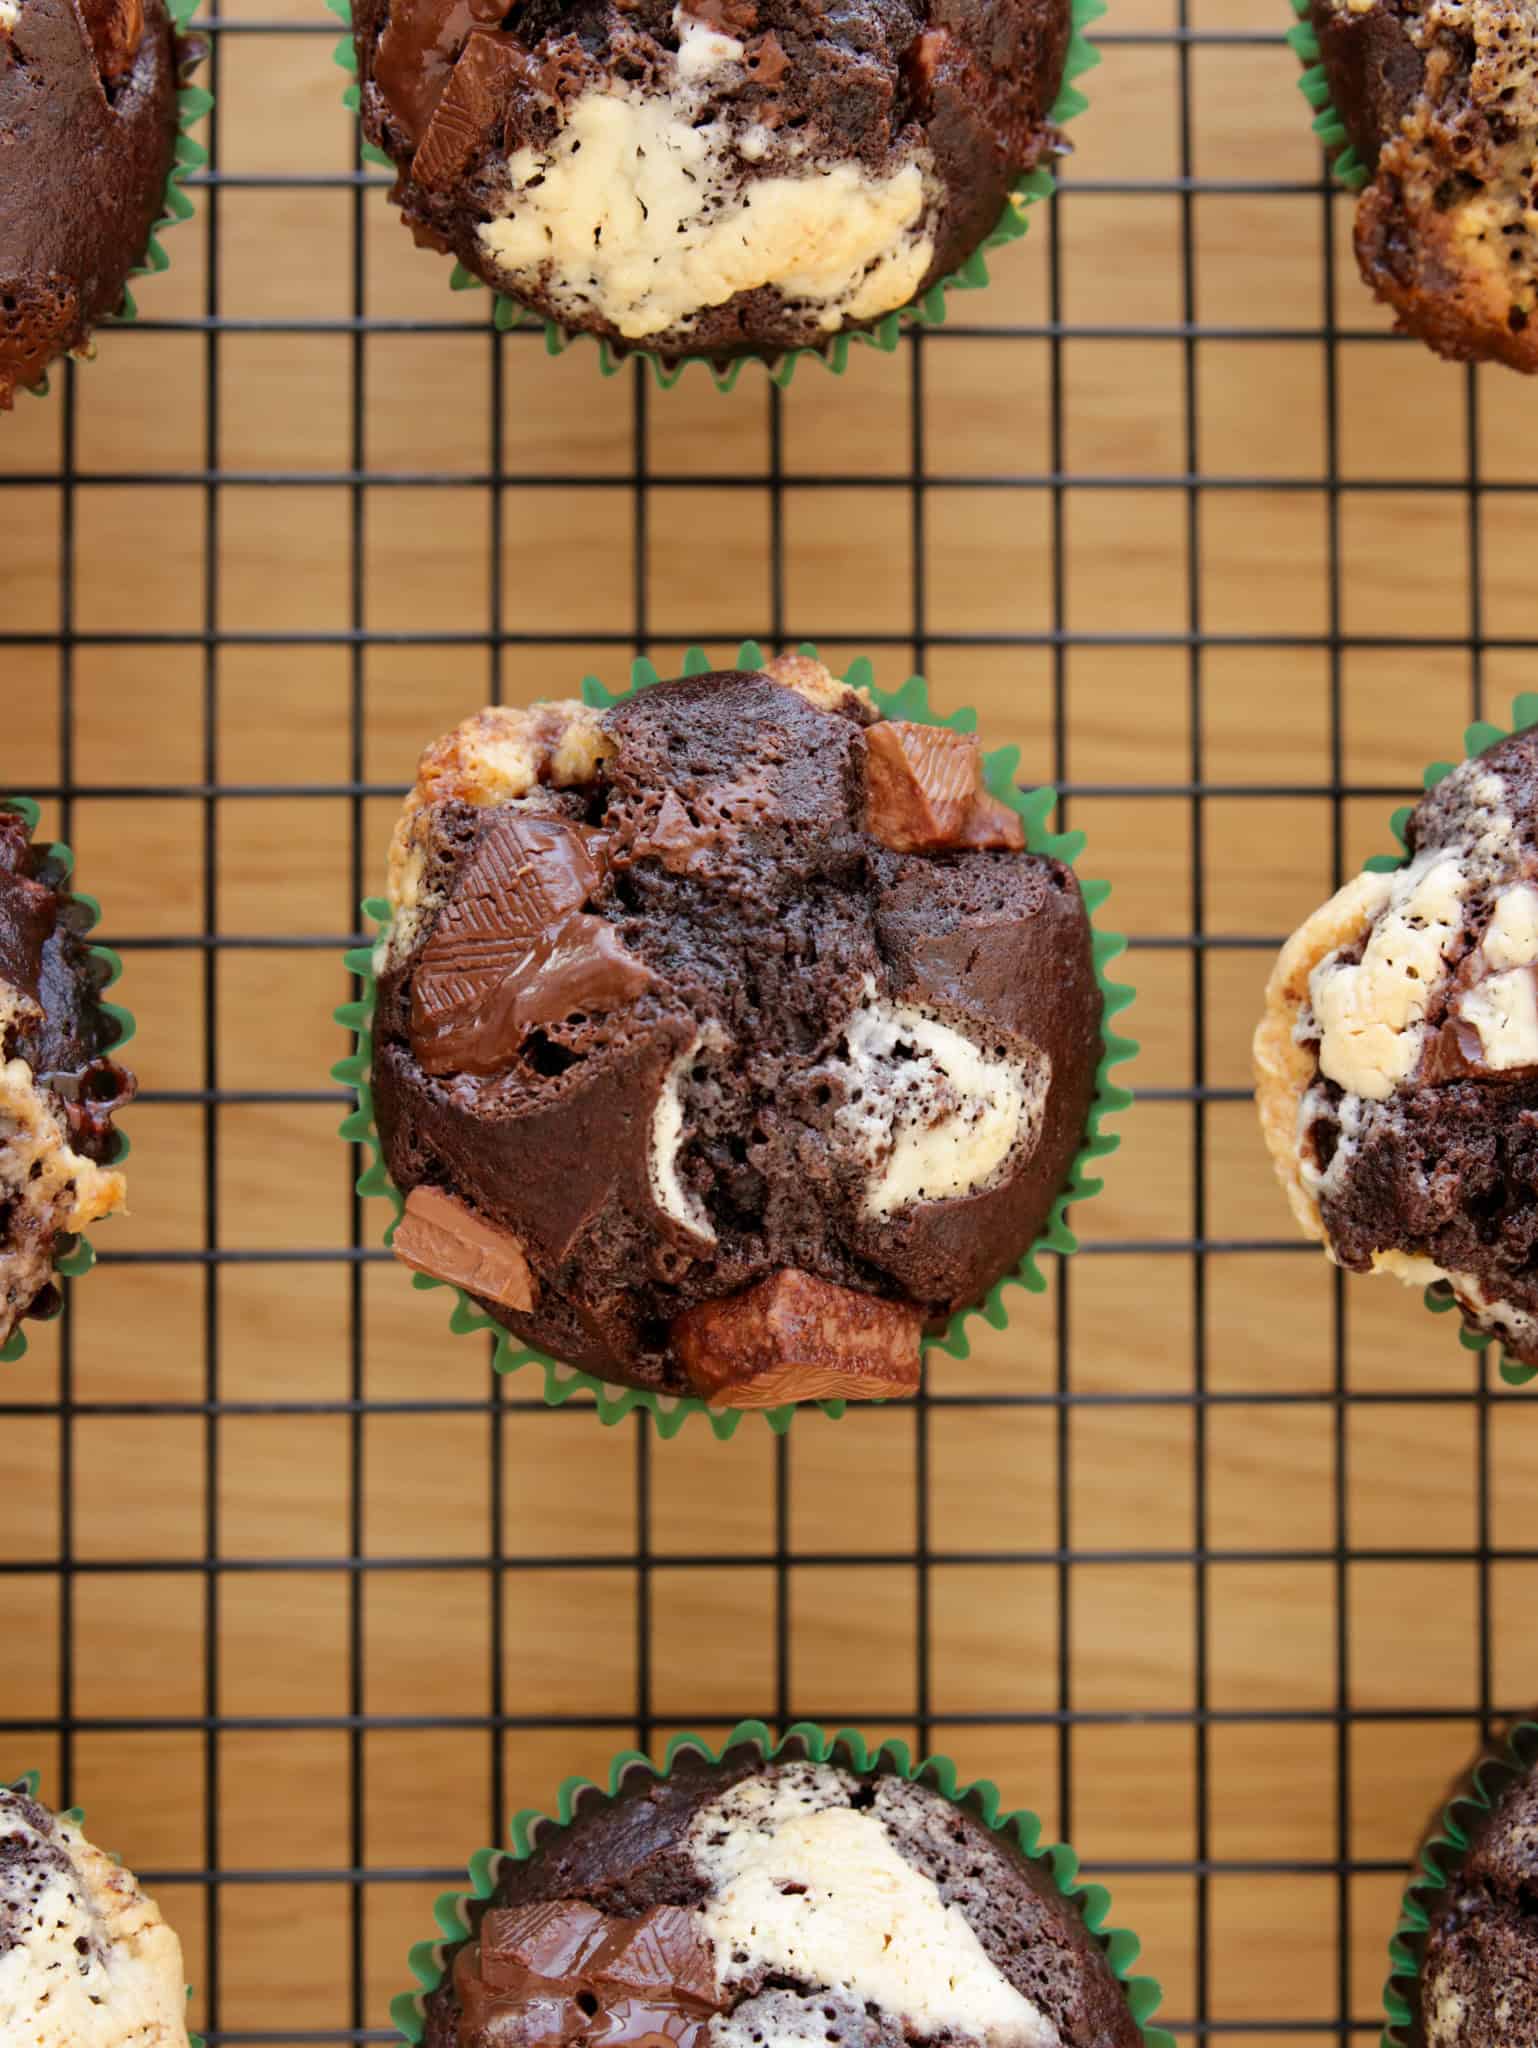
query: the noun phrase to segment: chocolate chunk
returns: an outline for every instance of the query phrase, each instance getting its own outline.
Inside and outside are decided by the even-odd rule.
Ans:
[[[534,1306],[536,1288],[522,1247],[513,1235],[486,1222],[469,1205],[438,1188],[423,1185],[411,1190],[391,1244],[395,1255],[411,1268],[461,1287],[477,1297],[527,1312]]]
[[[791,1402],[821,1399],[887,1399],[913,1393],[919,1384],[921,1313],[910,1306],[839,1286],[790,1267],[751,1288],[686,1312],[672,1323],[671,1337],[695,1390],[714,1407],[770,1408]]]
[[[380,38],[377,59],[377,79],[410,141],[417,145],[427,133],[435,111],[474,29],[499,27],[507,10],[504,0],[391,0],[389,16]]]
[[[593,2048],[700,2048],[708,2038],[708,2019],[674,2005],[637,1999],[619,1999],[602,2007],[587,2036]]]
[[[460,2039],[471,2048],[555,2048],[578,2037],[595,2048],[692,2048],[703,2039],[705,2018],[720,2008],[710,1951],[698,1933],[698,1914],[666,1903],[636,1918],[612,1916],[579,1899],[556,1899],[489,1911],[481,1922],[479,1948],[467,1947],[456,1961],[456,1985],[462,2008]]]
[[[491,1074],[510,1064],[531,1032],[577,1013],[622,1008],[652,983],[653,977],[604,920],[583,913],[580,907],[601,881],[600,838],[567,821],[509,810],[498,818],[461,874],[459,886],[422,954],[413,988],[412,1047],[426,1072]]]
[[[1021,848],[1024,844],[1023,824],[1016,813],[981,787],[981,746],[976,736],[908,721],[884,721],[867,729],[867,788],[866,829],[881,842],[898,852],[933,851],[959,846]]]
[[[465,171],[489,131],[500,126],[509,93],[527,66],[527,54],[516,40],[477,30],[469,38],[435,107],[412,164],[412,176],[428,191],[444,190]]]
[[[633,858],[656,857],[670,873],[681,874],[702,866],[702,858],[720,841],[720,831],[704,823],[697,823],[676,793],[669,790],[652,816],[630,837],[626,851]]]
[[[482,1972],[482,1950],[473,1943],[461,1949],[455,1960],[454,1985],[460,2008],[458,2038],[463,2048],[561,2048],[583,2036],[590,2019],[574,1995],[539,1985],[535,1979],[512,1985],[493,1984]]]
[[[707,2013],[720,2008],[712,1957],[699,1932],[698,1914],[681,1906],[660,1905],[638,1920],[611,1920],[607,1940],[592,1962],[591,1981],[608,1992],[623,1993],[642,2000],[662,1996]]]
[[[481,1974],[490,1985],[517,1988],[531,1978],[541,1979],[549,1988],[575,1991],[591,1983],[588,1966],[603,1947],[611,1924],[606,1914],[581,1900],[539,1902],[515,1909],[489,1912],[481,1923]]]

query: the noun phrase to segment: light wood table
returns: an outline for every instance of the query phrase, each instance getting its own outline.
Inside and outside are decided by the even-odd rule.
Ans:
[[[1119,0],[1055,226],[1044,210],[945,335],[770,397],[755,374],[724,399],[695,374],[669,394],[515,335],[497,347],[375,190],[355,191],[330,37],[308,0],[233,0],[218,34],[220,184],[140,296],[145,323],[3,426],[0,597],[7,784],[42,790],[124,947],[145,1102],[131,1114],[133,1216],[99,1234],[111,1261],[75,1293],[65,1415],[56,1327],[6,1380],[0,1438],[0,1728],[9,1765],[88,1805],[94,1832],[154,1875],[224,2038],[316,2043],[381,2028],[434,1894],[497,1820],[636,1738],[782,1708],[932,1740],[1071,1836],[1144,1940],[1176,2021],[1207,2020],[1211,2048],[1372,2039],[1401,1869],[1430,1800],[1471,1748],[1480,1710],[1538,1698],[1530,1505],[1538,1479],[1538,1396],[1482,1404],[1453,1331],[1388,1282],[1346,1288],[1293,1240],[1247,1102],[1247,1044],[1271,945],[1386,834],[1386,816],[1481,702],[1495,713],[1532,680],[1538,402],[1505,372],[1470,377],[1400,344],[1354,278],[1347,202],[1326,200],[1277,0],[1191,0],[1184,44],[1171,0]],[[936,1362],[931,1407],[800,1420],[783,1463],[756,1422],[724,1449],[696,1426],[666,1446],[538,1406],[520,1379],[489,1409],[485,1360],[391,1264],[351,1264],[350,1158],[336,1137],[340,956],[419,745],[485,699],[566,693],[587,668],[617,680],[638,635],[659,655],[777,630],[844,654],[871,647],[888,683],[921,658],[941,702],[970,701],[1037,779],[1058,778],[1133,949],[1141,1101],[1083,1230],[1086,1252],[966,1363]]]

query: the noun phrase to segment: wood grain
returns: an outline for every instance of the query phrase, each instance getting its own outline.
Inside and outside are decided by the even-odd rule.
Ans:
[[[484,332],[125,332],[73,377],[71,528],[59,485],[66,402],[23,405],[6,425],[0,620],[10,632],[58,632],[61,549],[72,532],[73,627],[109,642],[6,648],[7,782],[52,791],[72,762],[70,837],[125,949],[145,1102],[131,1115],[133,1215],[102,1236],[114,1253],[325,1252],[349,1241],[349,1167],[328,1082],[358,868],[370,888],[418,746],[487,697],[566,693],[588,668],[615,679],[638,632],[666,665],[686,639],[770,634],[774,511],[762,480],[778,433],[786,631],[847,655],[881,635],[880,677],[900,680],[922,631],[937,698],[972,702],[1033,778],[1059,775],[1133,949],[1142,1099],[1082,1229],[1086,1253],[930,1383],[940,1393],[1038,1402],[803,1419],[792,1434],[778,1523],[774,1447],[755,1423],[724,1449],[694,1429],[640,1461],[633,1426],[609,1432],[511,1382],[501,1414],[262,1413],[271,1403],[485,1399],[486,1361],[399,1272],[330,1262],[106,1264],[73,1297],[72,1418],[60,1422],[57,1330],[38,1333],[0,1429],[0,1558],[10,1649],[0,1666],[5,1748],[157,1880],[205,1989],[217,1948],[220,2028],[301,2042],[386,2017],[434,1892],[496,1824],[495,1756],[506,1809],[541,1801],[635,1735],[775,1710],[782,1594],[786,1708],[912,1736],[927,1705],[942,1747],[1071,1834],[1142,1936],[1176,2018],[1206,2017],[1213,2048],[1273,2048],[1337,2021],[1343,1940],[1359,2038],[1371,2038],[1399,1865],[1434,1794],[1473,1743],[1483,1687],[1511,1707],[1538,1695],[1531,1549],[1489,1568],[1489,1670],[1481,1675],[1478,1484],[1493,1543],[1523,1551],[1538,1472],[1538,1406],[1448,1404],[1474,1370],[1447,1328],[1386,1283],[1346,1289],[1337,1378],[1334,1280],[1290,1233],[1242,1092],[1266,951],[1351,864],[1386,843],[1386,814],[1428,759],[1454,752],[1479,684],[1491,709],[1532,678],[1527,650],[1356,643],[1530,634],[1535,498],[1463,483],[1528,484],[1538,461],[1538,409],[1512,377],[1464,375],[1397,345],[1353,276],[1345,203],[1329,216],[1275,0],[1192,0],[1191,24],[1232,39],[1137,42],[1173,26],[1173,0],[1120,0],[1071,173],[1080,183],[953,313],[968,331],[798,379],[776,417],[756,376],[726,399],[695,377],[667,395],[513,336],[495,357]],[[227,185],[141,296],[150,321],[199,320],[218,234],[218,313],[234,320],[347,321],[353,313],[352,192]],[[345,170],[350,146],[325,37],[253,30],[222,37],[220,165],[245,178]],[[362,196],[361,310],[438,327],[480,318],[371,192]],[[1195,177],[1240,188],[1180,196],[1180,67],[1188,67]],[[235,21],[315,25],[302,0],[236,0]],[[451,644],[485,628],[493,598],[516,647]],[[352,2008],[354,1865],[364,2004]],[[357,624],[398,644],[325,644]],[[500,553],[485,475],[498,449]],[[65,1785],[58,1716],[78,1715]],[[1193,1260],[1193,1237],[1253,1246]],[[654,479],[637,525],[636,452]],[[180,646],[109,644],[170,630]]]

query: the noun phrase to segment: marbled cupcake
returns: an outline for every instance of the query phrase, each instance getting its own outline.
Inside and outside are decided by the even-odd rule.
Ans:
[[[179,1941],[130,1872],[91,1844],[72,1820],[49,1811],[22,1786],[0,1786],[0,2040],[10,2048],[188,2048],[185,1978]]]
[[[57,356],[84,348],[95,325],[120,308],[129,274],[142,262],[164,197],[176,142],[179,74],[193,50],[176,33],[163,0],[0,0],[0,320],[0,411],[11,408],[17,388],[39,385]]]
[[[1432,1854],[1448,1876],[1445,1889],[1419,1883],[1415,1895],[1428,1916],[1426,1930],[1416,1936],[1418,1968],[1413,1984],[1406,1988],[1411,2020],[1403,2033],[1411,2048],[1522,2048],[1538,2039],[1538,1781],[1530,1775],[1514,1775],[1487,1810],[1467,1799],[1474,1776],[1470,1771],[1454,1787],[1459,1825],[1469,1838],[1465,1853],[1447,1847],[1441,1807],[1431,1822]]]
[[[1450,1290],[1469,1326],[1497,1335],[1515,1359],[1538,1365],[1538,856],[1538,732],[1528,730],[1461,764],[1424,797],[1408,818],[1406,866],[1357,876],[1295,933],[1277,960],[1255,1044],[1258,1096],[1266,1137],[1298,1222],[1343,1266]]]
[[[647,688],[601,715],[572,703],[483,713],[428,751],[396,835],[373,1035],[374,1103],[387,1171],[407,1200],[393,1248],[409,1265],[463,1287],[528,1344],[611,1381],[742,1409],[816,1398],[887,1398],[916,1388],[922,1339],[1015,1267],[1044,1225],[1083,1140],[1103,1045],[1089,921],[1072,871],[1024,848],[1021,818],[982,787],[975,737],[880,716],[868,700],[799,655],[756,673],[714,673]]]
[[[355,26],[364,131],[399,167],[396,195],[419,242],[456,254],[473,274],[561,327],[662,356],[725,359],[822,345],[842,330],[869,327],[955,269],[992,231],[1018,178],[1061,147],[1050,117],[1063,78],[1070,33],[1069,0],[854,0],[837,8],[785,0],[520,0],[356,0]]]
[[[23,813],[0,803],[0,1348],[24,1316],[48,1316],[61,1301],[53,1265],[75,1235],[124,1206],[126,1179],[112,1164],[119,1150],[113,1115],[133,1096],[134,1078],[109,1056],[120,1030],[101,1002],[112,968],[86,941],[92,914],[68,894],[69,870],[53,848],[32,843]]]
[[[1535,155],[1538,151],[1538,12],[1524,0],[1312,0],[1311,14],[1334,106],[1370,178],[1358,202],[1355,237],[1362,277],[1397,314],[1401,325],[1450,359],[1499,360],[1529,373],[1538,368],[1538,210],[1535,206]]]
[[[881,1768],[858,1773],[829,1763],[743,1761],[682,1756],[666,1780],[638,1777],[564,1828],[545,1831],[529,1859],[505,1863],[491,1899],[471,1906],[472,1929],[425,2005],[425,2048],[854,2048],[1141,2048],[1142,2034],[1106,1957],[1071,1900],[1008,1841],[928,1787]]]

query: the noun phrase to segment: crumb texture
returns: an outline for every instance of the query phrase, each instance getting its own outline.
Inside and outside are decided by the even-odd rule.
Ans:
[[[489,736],[479,721],[432,749],[396,839],[394,930],[382,948],[373,1062],[378,1120],[392,1177],[407,1194],[436,1189],[466,1209],[407,1218],[405,1256],[418,1266],[430,1226],[445,1279],[476,1271],[526,1276],[526,1304],[478,1287],[492,1313],[539,1348],[620,1381],[747,1406],[788,1397],[881,1397],[913,1389],[920,1331],[982,1295],[1037,1236],[1083,1138],[1100,1052],[1100,1005],[1083,902],[1070,870],[1008,843],[966,844],[976,809],[958,804],[956,838],[925,853],[896,853],[876,835],[867,795],[869,704],[798,669],[789,681],[736,672],[653,686],[602,716],[544,706],[540,743],[512,721]],[[519,769],[481,772],[490,746]]]
[[[1498,360],[1531,373],[1538,365],[1538,20],[1528,0],[1314,0],[1314,17],[1334,99],[1358,153],[1373,175],[1358,204],[1355,245],[1364,278],[1398,314],[1402,325],[1450,358]]]
[[[180,1943],[130,1873],[88,1842],[71,1820],[54,1814],[19,1788],[0,1787],[0,2038],[11,2048],[187,2048],[186,1996]]]
[[[1489,2048],[1489,2044],[1519,2044],[1538,2039],[1538,1907],[1534,1901],[1538,1876],[1538,1787],[1530,1780],[1514,1783],[1478,1834],[1465,1861],[1433,1910],[1418,1988],[1416,2048]]]

